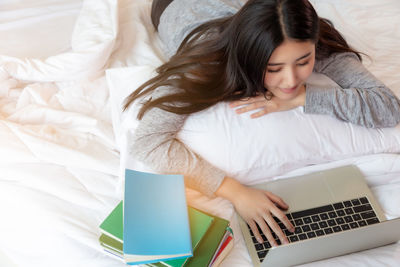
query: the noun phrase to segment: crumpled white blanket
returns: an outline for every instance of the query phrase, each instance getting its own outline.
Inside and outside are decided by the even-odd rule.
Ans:
[[[127,67],[153,68],[163,61],[159,40],[151,27],[149,18],[150,0],[54,0],[24,1],[6,0],[0,2],[0,206],[1,213],[0,228],[0,266],[125,266],[125,264],[106,255],[98,243],[99,232],[98,226],[122,197],[118,189],[120,168],[121,130],[119,109],[112,102],[114,92],[110,92],[105,72],[122,71]],[[320,165],[304,167],[276,177],[281,178],[347,164],[354,164],[362,170],[388,217],[400,217],[400,160],[397,154],[381,154],[354,158]],[[330,1],[313,1],[323,13],[336,17],[335,24],[353,31],[352,41],[357,41],[358,37],[368,38],[368,42],[357,43],[369,53],[374,52],[374,42],[385,43],[380,39],[356,35],[357,26],[345,23],[366,22],[366,8],[371,8],[379,15],[368,17],[368,21],[374,24],[375,30],[370,35],[392,40],[398,30],[397,8],[397,0],[337,1],[334,6]],[[252,266],[237,225],[231,204],[221,198],[209,199],[193,190],[187,190],[189,204],[230,220],[235,233],[235,246],[221,266]],[[398,244],[310,264],[309,266],[341,265],[346,266],[395,266],[400,260],[400,246]],[[393,69],[399,61],[398,55],[389,52],[398,46],[388,41],[380,52],[387,62],[393,62]],[[371,68],[389,85],[394,84],[391,76],[386,76],[385,71],[393,71],[386,68],[382,69],[379,60]]]

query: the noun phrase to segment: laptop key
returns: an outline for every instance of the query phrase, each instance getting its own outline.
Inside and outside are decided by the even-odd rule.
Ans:
[[[289,236],[295,233],[290,232],[290,231],[286,229],[284,230],[283,231],[286,236]]]
[[[319,222],[319,224],[320,228],[324,228],[328,227],[328,225],[326,221],[321,221],[323,222]]]
[[[298,236],[300,240],[304,240],[308,238],[307,237],[306,234],[302,233],[304,234],[301,234]]]
[[[329,226],[335,226],[336,224],[336,222],[332,219],[330,220],[327,221],[327,222]]]
[[[314,231],[319,229],[320,228],[318,224],[316,223],[314,223],[310,225],[312,230],[314,230]]]
[[[345,211],[347,215],[349,215],[354,214],[354,212],[352,208],[346,208]]]
[[[271,232],[272,237],[275,239],[277,239],[278,238],[276,234],[274,233],[276,232]]]
[[[263,244],[257,243],[259,244],[255,244],[255,247],[257,251],[265,250],[264,249],[264,248]]]
[[[340,202],[333,204],[333,205],[336,210],[341,209],[345,208],[344,207],[343,203],[341,202]]]
[[[324,231],[322,230],[318,230],[315,232],[317,236],[320,236],[325,235]]]
[[[371,224],[379,223],[379,220],[376,218],[372,218],[367,220],[366,221],[368,225],[372,225]]]
[[[290,236],[289,239],[290,242],[295,242],[299,241],[299,239],[295,234],[294,236]]]
[[[359,214],[355,214],[351,216],[353,217],[352,218],[356,221],[362,220],[361,216]]]
[[[345,216],[344,219],[347,223],[353,222],[353,218],[349,215],[350,216]]]
[[[341,217],[345,216],[345,213],[343,209],[338,210],[336,211],[337,215]]]
[[[376,215],[374,211],[369,211],[361,213],[361,217],[364,219],[373,218],[371,217],[376,217]]]
[[[261,251],[257,253],[259,258],[262,259],[264,259],[267,253],[267,251]]]
[[[351,207],[352,205],[351,201],[344,201],[343,203],[345,207]]]
[[[368,199],[365,197],[363,197],[359,199],[362,204],[364,204],[369,203]]]
[[[329,212],[328,215],[329,213],[329,218],[336,218],[337,216],[336,212],[332,211],[334,212]]]
[[[264,242],[267,241],[267,237],[262,233],[261,232],[261,236]]]
[[[343,218],[337,218],[336,221],[336,223],[340,225],[340,224],[344,224],[345,222]]]
[[[319,216],[318,215],[314,215],[312,216],[311,217],[313,222],[317,222],[321,220]]]
[[[295,221],[295,225],[298,226],[303,225],[304,224],[302,219],[296,219]]]
[[[307,234],[308,238],[312,238],[316,237],[316,234],[313,232],[308,232]]]
[[[268,242],[264,242],[263,245],[265,249],[267,249],[271,248],[271,246],[269,242],[267,241]]]
[[[331,205],[327,205],[323,206],[306,210],[295,212],[292,213],[292,217],[295,219],[297,218],[309,216],[324,212],[332,211],[333,210],[333,206]]]
[[[332,228],[334,232],[338,232],[342,231],[341,227],[339,226],[335,226]]]
[[[303,232],[307,232],[311,231],[311,229],[309,225],[306,225],[302,226],[302,228]]]
[[[372,206],[368,204],[366,204],[364,205],[358,206],[353,208],[356,213],[364,212],[367,211],[372,210]]]
[[[333,233],[333,232],[332,228],[325,228],[324,230],[325,234],[329,234]]]
[[[351,224],[350,222],[350,226],[352,229],[357,228],[359,227],[357,223],[356,222],[352,222]]]
[[[326,220],[330,218],[328,216],[327,213],[322,213],[321,215],[320,213],[320,217],[322,220]]]
[[[303,219],[304,223],[306,224],[310,224],[312,222],[310,217],[306,217],[304,218]]]
[[[358,221],[358,223],[360,227],[368,225],[366,223],[366,221],[362,220],[363,221]]]
[[[352,199],[351,201],[354,207],[355,206],[359,205],[362,203],[358,200],[360,199]]]
[[[343,224],[342,226],[341,224],[341,227],[343,231],[351,229],[349,228],[351,227],[347,224]]]
[[[295,234],[299,234],[303,232],[302,231],[301,227],[295,227]]]

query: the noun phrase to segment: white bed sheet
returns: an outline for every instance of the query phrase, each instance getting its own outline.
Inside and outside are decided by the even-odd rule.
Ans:
[[[118,178],[122,129],[120,112],[112,100],[124,93],[110,92],[117,95],[111,99],[104,69],[123,72],[125,67],[152,68],[164,60],[160,50],[160,43],[150,25],[149,14],[150,0],[91,0],[81,1],[59,0],[21,1],[7,0],[0,2],[0,156],[0,209],[2,213],[0,224],[0,266],[124,266],[124,264],[105,254],[98,243],[99,232],[98,225],[118,202],[121,197],[119,189],[121,182]],[[374,73],[399,94],[400,77],[397,78],[399,57],[397,45],[383,42],[387,38],[392,41],[394,33],[400,37],[398,15],[400,10],[397,0],[336,1],[334,6],[331,1],[320,0],[316,5],[324,16],[332,16],[336,26],[350,32],[350,38],[369,54],[379,53],[369,67]],[[281,175],[277,178],[303,174],[326,168],[348,164],[354,164],[362,170],[388,217],[400,217],[400,156],[396,154],[380,154],[347,159],[326,164],[304,167]],[[187,190],[188,201],[192,205],[231,220],[235,235],[235,246],[221,266],[251,266],[231,205],[223,199],[209,199],[192,190]],[[347,266],[396,266],[400,261],[400,244],[380,248],[310,264],[306,266],[342,265]],[[376,30],[372,32],[359,32],[359,26],[363,29],[367,8],[374,8],[380,15],[369,17]],[[375,51],[375,42],[382,42],[385,49]]]

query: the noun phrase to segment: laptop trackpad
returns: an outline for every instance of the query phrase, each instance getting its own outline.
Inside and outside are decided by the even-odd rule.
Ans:
[[[307,209],[337,202],[363,196],[369,196],[369,190],[361,173],[353,166],[345,166],[343,167],[326,171],[322,171],[302,176],[276,180],[272,182],[256,185],[255,187],[270,191],[283,199],[289,206],[289,212]]]
[[[277,180],[275,181],[257,185],[255,187],[269,191],[281,197],[289,206],[288,212],[290,212],[307,209],[332,203],[335,201],[335,194],[331,190],[324,178],[318,172],[304,177],[296,177]]]

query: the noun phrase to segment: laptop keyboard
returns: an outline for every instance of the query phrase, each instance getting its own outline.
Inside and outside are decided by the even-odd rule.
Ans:
[[[318,207],[296,212],[285,214],[295,227],[295,232],[293,233],[289,232],[282,222],[275,218],[279,225],[286,235],[290,243],[318,237],[365,226],[380,222],[366,197],[359,198]],[[259,231],[264,241],[262,244],[257,241],[248,225],[251,236],[260,261],[261,263],[271,247],[271,246],[266,237],[257,225]],[[279,246],[281,243],[275,233],[271,233]]]

